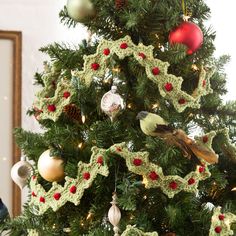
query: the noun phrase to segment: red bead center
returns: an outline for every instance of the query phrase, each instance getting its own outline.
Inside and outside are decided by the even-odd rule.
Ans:
[[[128,48],[128,44],[126,43],[121,43],[120,47],[121,49],[125,49]]]
[[[182,98],[178,100],[178,103],[181,104],[181,105],[186,103],[186,100],[183,98]]]
[[[173,87],[172,83],[166,83],[165,86],[164,86],[166,91],[169,92],[173,90]]]
[[[223,229],[219,226],[218,225],[215,229],[216,234],[217,233],[220,233],[222,230]]]
[[[204,166],[200,166],[199,169],[199,173],[203,173],[205,171],[205,167]]]
[[[177,189],[178,185],[175,181],[173,181],[169,183],[169,188],[173,189],[173,190]]]
[[[70,98],[71,93],[70,95],[70,92],[67,91],[63,93],[63,97],[67,99],[69,96]]]
[[[153,172],[150,172],[149,177],[151,180],[156,180],[160,177],[158,175],[155,171],[151,171]]]
[[[205,135],[202,139],[203,142],[206,143],[208,142],[208,136]]]
[[[40,197],[39,201],[42,203],[45,203],[45,198],[44,197]]]
[[[107,48],[105,50],[104,48],[103,54],[107,56],[110,54],[110,50],[111,49]]]
[[[103,158],[104,157],[100,156],[97,158],[97,163],[101,165],[103,164]]]
[[[93,70],[98,70],[100,66],[98,63],[93,63],[92,62],[91,67]]]
[[[219,220],[223,221],[225,217],[222,213],[221,215],[218,216]]]
[[[59,193],[55,193],[54,195],[54,199],[58,201],[61,197],[61,194]]]
[[[83,175],[83,177],[85,180],[89,180],[90,178],[90,173],[89,172],[85,172]]]
[[[195,179],[194,178],[190,178],[188,181],[188,184],[191,185],[195,183]]]
[[[146,55],[142,52],[141,51],[138,55],[143,59],[147,58],[146,57]]]
[[[47,106],[48,111],[52,112],[56,111],[56,106],[53,104]]]
[[[76,186],[72,185],[74,186],[71,186],[70,191],[71,193],[75,194],[77,189]]]
[[[133,164],[136,166],[138,166],[142,165],[142,160],[138,158],[136,158],[133,160]]]
[[[157,67],[154,67],[152,70],[153,75],[159,75],[160,71],[161,70]]]

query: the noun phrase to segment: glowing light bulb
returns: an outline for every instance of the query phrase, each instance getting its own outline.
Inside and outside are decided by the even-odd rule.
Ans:
[[[83,145],[83,142],[81,142],[80,144],[79,142],[78,148],[81,149],[82,149]]]
[[[92,213],[90,212],[89,212],[86,218],[86,220],[88,220],[92,217]]]
[[[84,124],[86,120],[86,116],[84,115],[82,115],[82,123]]]
[[[230,191],[236,191],[236,187],[235,187]]]

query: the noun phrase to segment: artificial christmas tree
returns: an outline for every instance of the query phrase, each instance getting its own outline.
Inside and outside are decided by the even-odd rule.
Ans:
[[[204,37],[198,46],[188,53],[189,45],[169,43],[169,36],[175,27],[183,24],[182,13],[186,14],[184,1],[163,0],[149,0],[109,1],[89,0],[89,4],[93,9],[93,17],[88,17],[84,23],[97,38],[82,42],[76,50],[53,44],[41,49],[45,53],[49,54],[53,62],[46,64],[44,73],[35,75],[36,82],[44,87],[38,92],[29,114],[33,115],[41,125],[45,132],[39,134],[17,129],[15,133],[18,144],[29,159],[35,161],[34,171],[29,179],[30,196],[22,215],[4,223],[3,229],[10,229],[10,235],[69,235],[73,236],[82,235],[98,236],[119,235],[160,235],[197,236],[233,235],[236,231],[236,191],[236,148],[234,144],[236,115],[234,102],[224,104],[220,96],[225,93],[225,76],[223,68],[229,57],[223,56],[218,60],[213,57],[215,35],[205,28],[203,21],[209,17],[210,10],[203,1],[195,0],[187,2],[188,10],[191,14],[191,22],[196,22]],[[76,0],[70,5],[69,14],[66,7],[60,14],[62,21],[69,26],[78,24],[69,17],[72,11],[76,16],[76,9],[71,9],[72,5],[80,6],[82,0]],[[154,118],[145,122],[148,113]]]

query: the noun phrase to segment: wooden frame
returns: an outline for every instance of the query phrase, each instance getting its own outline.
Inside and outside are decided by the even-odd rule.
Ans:
[[[13,77],[13,87],[12,92],[13,90],[12,121],[12,126],[13,128],[22,126],[21,125],[21,84],[22,62],[22,33],[17,31],[1,31],[0,29],[0,39],[7,40],[12,40],[13,50],[12,60],[13,66],[12,65],[13,71],[12,73]],[[21,192],[18,186],[16,186],[13,182],[12,187],[12,215],[15,216],[20,214],[21,210]],[[12,165],[20,160],[21,153],[19,148],[15,145],[13,134],[12,137]]]

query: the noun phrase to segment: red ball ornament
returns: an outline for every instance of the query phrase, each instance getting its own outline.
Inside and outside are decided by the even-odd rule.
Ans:
[[[191,55],[193,53],[197,51],[201,46],[203,42],[203,34],[200,28],[195,24],[191,22],[185,21],[180,24],[180,25],[170,32],[169,37],[169,43],[171,44],[175,44],[177,43],[186,45],[188,49],[187,52],[187,54]]]

